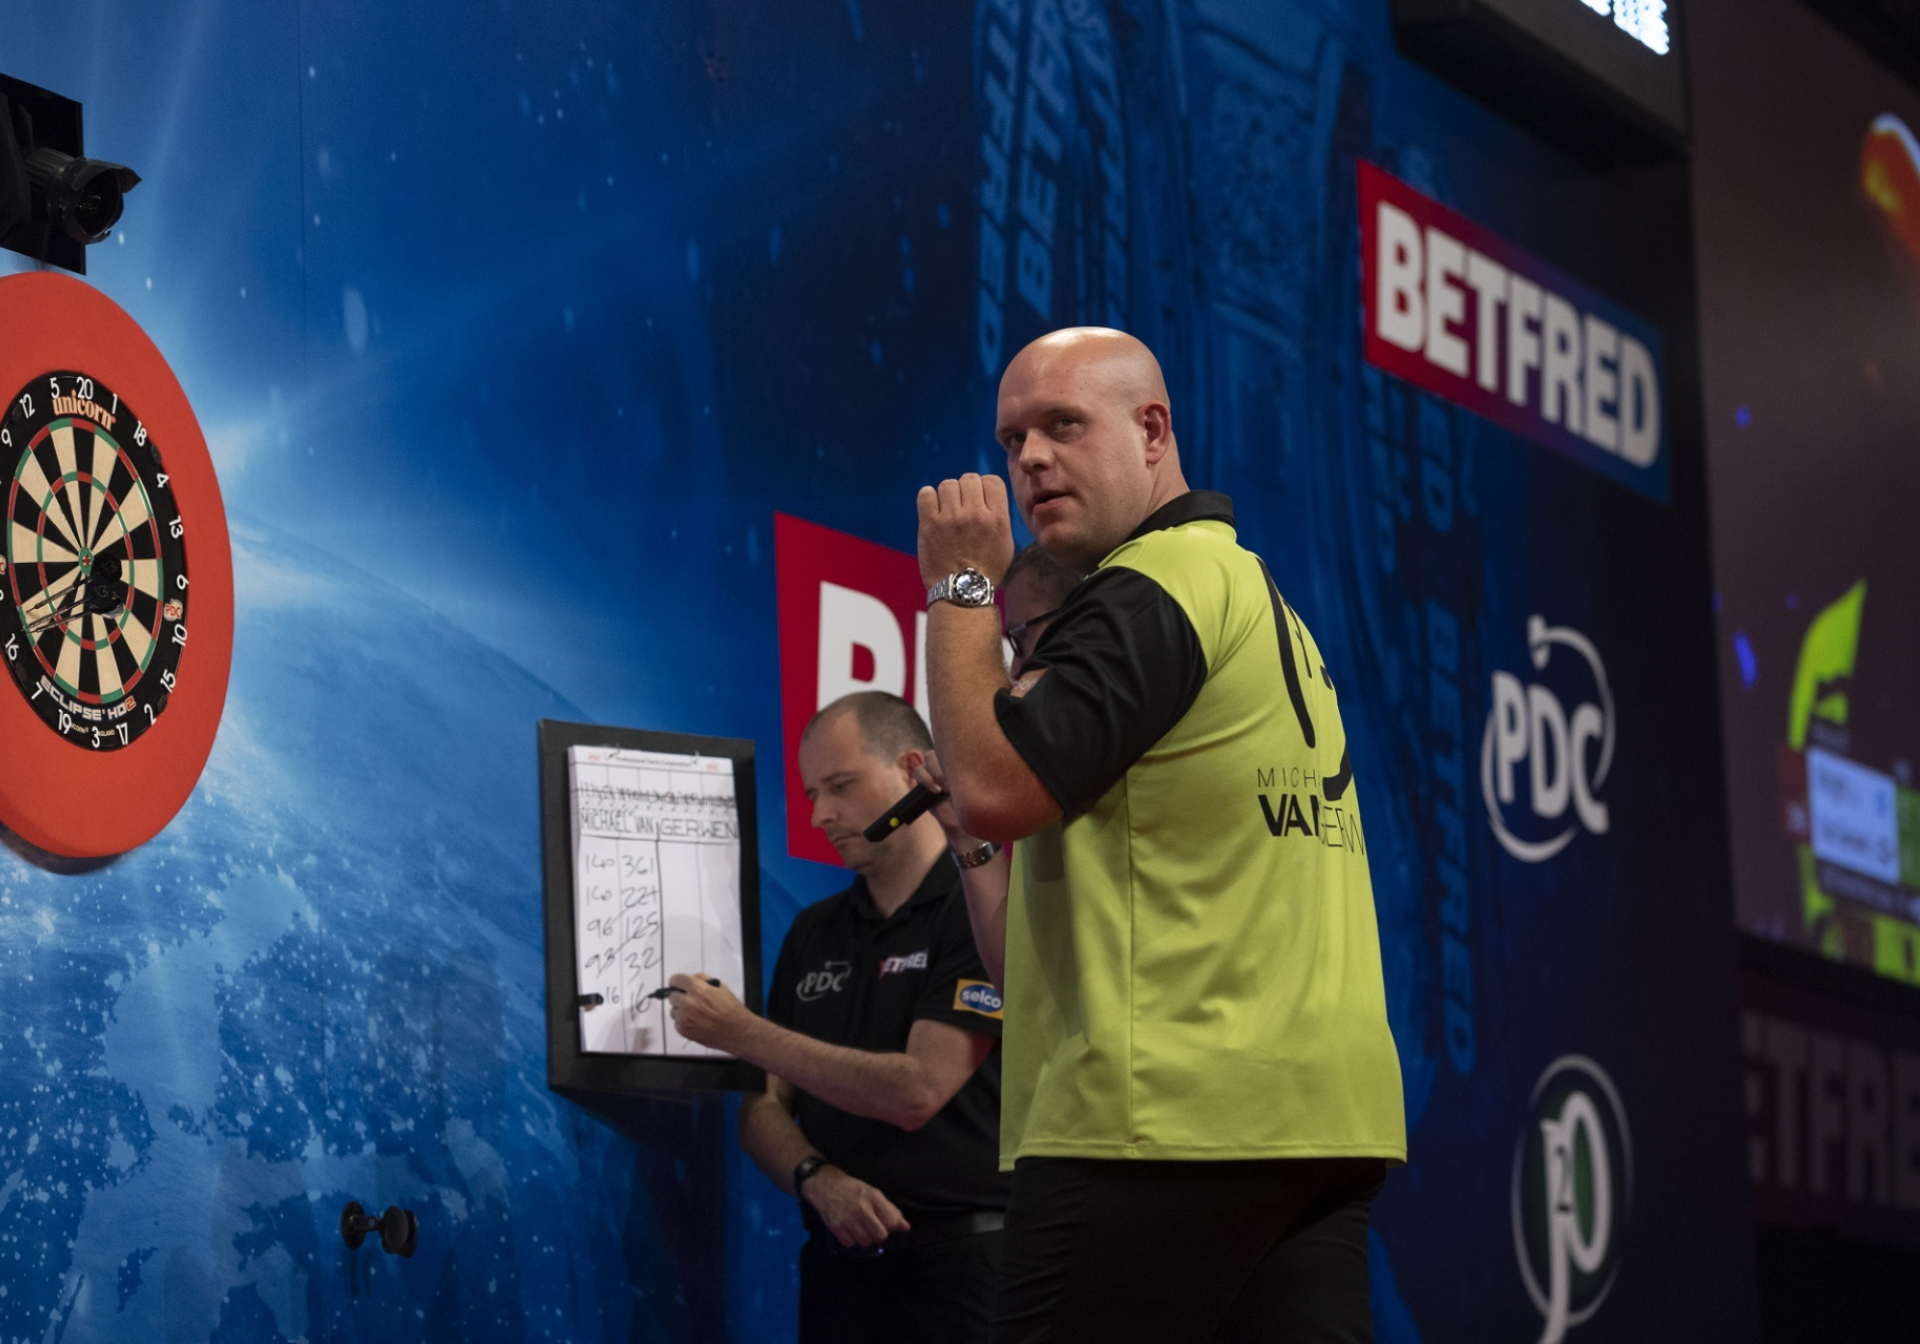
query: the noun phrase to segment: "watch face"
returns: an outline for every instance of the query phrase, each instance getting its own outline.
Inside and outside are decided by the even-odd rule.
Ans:
[[[958,572],[953,578],[952,587],[956,601],[967,606],[985,606],[992,600],[992,584],[976,570],[966,569]]]
[[[160,445],[134,409],[108,384],[82,371],[62,370],[36,376],[13,393],[0,427],[0,463],[6,470],[7,531],[0,599],[0,639],[14,683],[39,721],[62,739],[88,751],[111,752],[127,747],[160,720],[175,689],[188,631],[189,578],[183,526]]]

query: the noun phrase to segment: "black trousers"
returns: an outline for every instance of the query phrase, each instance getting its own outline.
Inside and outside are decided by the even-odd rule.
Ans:
[[[868,1258],[834,1254],[818,1233],[803,1244],[800,1258],[799,1344],[986,1344],[1003,1233],[997,1231],[956,1237]]]
[[[1367,1232],[1371,1204],[1386,1166],[1378,1158],[1205,1162],[1128,1161],[1026,1158],[1014,1170],[991,1344],[1371,1344]]]

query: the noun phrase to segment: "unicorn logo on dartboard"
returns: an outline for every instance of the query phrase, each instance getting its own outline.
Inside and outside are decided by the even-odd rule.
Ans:
[[[1569,1329],[1588,1321],[1604,1302],[1618,1273],[1622,1238],[1629,1218],[1632,1189],[1632,1149],[1625,1111],[1613,1082],[1599,1065],[1585,1056],[1565,1055],[1550,1064],[1535,1087],[1514,1158],[1511,1201],[1515,1247],[1527,1291],[1546,1322],[1539,1344],[1560,1344]]]

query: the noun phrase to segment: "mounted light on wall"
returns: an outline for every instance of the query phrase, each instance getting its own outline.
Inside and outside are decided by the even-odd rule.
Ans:
[[[125,193],[138,184],[141,178],[128,167],[85,157],[81,104],[41,88],[0,74],[0,246],[84,275],[86,246],[103,240],[122,214]]]
[[[1689,137],[1680,0],[1390,0],[1395,36],[1401,50],[1498,112],[1589,161],[1660,161],[1688,153]]]

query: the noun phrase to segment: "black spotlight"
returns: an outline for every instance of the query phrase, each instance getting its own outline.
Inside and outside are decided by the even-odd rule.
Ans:
[[[86,246],[103,240],[122,214],[124,194],[141,180],[130,168],[85,157],[81,103],[0,74],[0,246],[84,275]]]

